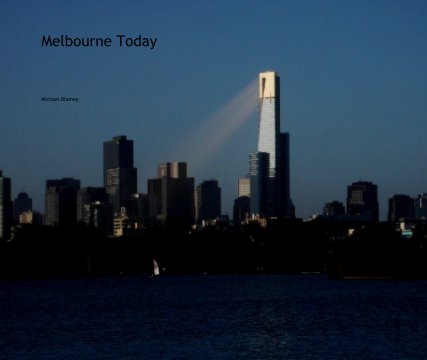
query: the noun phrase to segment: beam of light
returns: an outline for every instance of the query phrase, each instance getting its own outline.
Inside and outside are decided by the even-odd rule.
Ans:
[[[245,122],[249,120],[257,108],[257,97],[258,79],[255,78],[220,109],[200,125],[200,127],[186,137],[173,153],[175,158],[178,154],[183,161],[187,161],[189,165],[194,170],[213,156],[223,145]]]

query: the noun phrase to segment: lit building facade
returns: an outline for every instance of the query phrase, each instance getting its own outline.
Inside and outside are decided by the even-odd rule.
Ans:
[[[247,178],[240,178],[238,181],[238,197],[243,197],[241,196],[250,197],[250,177],[245,177]]]
[[[264,152],[269,154],[269,178],[275,178],[277,171],[277,160],[279,149],[280,117],[280,78],[276,72],[265,72],[260,74],[259,79],[259,125],[258,152]]]

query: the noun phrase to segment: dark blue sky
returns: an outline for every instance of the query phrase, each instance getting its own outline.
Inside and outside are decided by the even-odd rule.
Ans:
[[[199,154],[205,151],[200,130],[237,94],[264,70],[279,71],[282,88],[282,130],[291,133],[291,193],[299,218],[319,212],[325,202],[333,200],[345,201],[347,184],[360,179],[374,182],[379,186],[380,212],[384,219],[387,209],[386,199],[399,192],[413,196],[427,190],[427,1],[421,1],[177,1],[72,1],[5,1],[0,2],[0,169],[12,179],[13,194],[25,189],[34,199],[36,209],[43,211],[44,182],[48,178],[74,177],[81,179],[83,186],[102,186],[102,142],[122,133],[134,140],[139,192],[146,192],[146,179],[156,176],[156,163],[177,160],[186,161],[177,150],[183,142],[190,143],[189,149]],[[256,112],[202,162],[194,167],[189,162],[189,172],[198,182],[210,178],[218,179],[223,189],[223,210],[230,212],[238,178],[247,174],[249,153],[257,148],[257,119]],[[121,48],[114,44],[109,48],[41,48],[41,36],[47,34],[113,38],[117,34],[158,37],[155,49]],[[48,103],[39,101],[42,96],[70,96],[80,98],[78,103]]]

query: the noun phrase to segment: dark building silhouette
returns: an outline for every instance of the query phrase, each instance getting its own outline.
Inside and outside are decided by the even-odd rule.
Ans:
[[[247,196],[241,196],[234,200],[233,213],[233,221],[237,223],[239,223],[246,220],[250,215],[250,198]]]
[[[405,219],[414,217],[414,212],[413,199],[407,195],[397,194],[388,200],[388,222],[394,223],[399,221],[399,219]]]
[[[218,218],[221,214],[221,190],[218,184],[218,180],[206,180],[197,186],[196,191],[196,218],[198,223],[200,223],[204,220],[209,220]]]
[[[77,221],[83,221],[87,215],[85,213],[85,205],[89,205],[95,202],[99,202],[103,203],[108,202],[108,197],[106,193],[105,188],[101,187],[85,187],[78,190],[77,195]]]
[[[65,178],[57,180],[46,180],[45,207],[45,225],[53,226],[56,225],[68,225],[75,224],[77,219],[77,192],[80,188],[80,181],[72,178]]]
[[[267,206],[268,208],[267,200],[268,184],[270,180],[268,175],[269,171],[269,154],[262,152],[257,152],[249,154],[249,165],[250,187],[250,201],[251,213],[257,215],[265,215],[267,212]]]
[[[377,186],[371,182],[362,181],[358,181],[348,186],[347,191],[347,214],[361,216],[366,217],[367,220],[371,221],[378,222],[379,218],[379,209],[377,191]]]
[[[120,213],[120,208],[125,207],[132,194],[137,193],[137,170],[134,166],[133,151],[133,141],[126,138],[126,136],[117,136],[112,138],[112,140],[104,142],[103,147],[104,167],[104,186],[109,197],[109,201],[112,205],[115,213]]]
[[[112,234],[113,228],[113,211],[112,206],[108,201],[108,197],[104,188],[102,187],[85,187],[78,190],[76,202],[77,212],[77,221],[81,222],[99,229],[108,235]]]
[[[133,226],[134,229],[141,229],[144,225],[148,225],[149,213],[149,198],[147,194],[137,193],[132,195],[130,200],[128,202],[128,209],[127,214],[130,222]]]
[[[13,205],[11,199],[11,179],[3,176],[2,170],[0,173],[0,239],[10,239],[10,231],[12,223],[12,209]]]
[[[107,202],[98,201],[94,201],[94,202],[83,205],[83,217],[82,222],[101,230],[104,234],[109,235],[113,235],[113,221],[114,217],[113,212],[112,205]]]
[[[278,176],[278,183],[279,207],[279,211],[278,215],[288,217],[294,217],[294,211],[290,196],[290,154],[289,133],[280,133],[279,141],[278,168],[279,169]]]
[[[19,217],[22,213],[30,211],[32,211],[32,200],[28,195],[28,194],[24,192],[20,192],[16,198],[14,199],[13,206],[13,219],[15,222],[19,222]]]
[[[156,219],[165,222],[168,220],[178,221],[188,225],[194,223],[194,178],[187,177],[187,164],[184,162],[173,162],[158,164],[158,179],[148,179],[148,197],[155,197],[156,201],[150,200],[151,204],[155,204],[156,208],[154,212],[151,208],[150,214],[156,214]]]
[[[326,216],[331,216],[344,215],[345,213],[345,208],[343,202],[333,201],[329,203],[327,203],[325,204],[323,210],[323,215]]]

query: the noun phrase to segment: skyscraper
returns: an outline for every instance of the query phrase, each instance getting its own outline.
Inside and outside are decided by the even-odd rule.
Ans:
[[[206,180],[197,186],[196,191],[196,218],[198,223],[200,223],[204,220],[209,220],[218,218],[221,214],[221,189],[218,185],[218,180]]]
[[[183,162],[172,162],[168,163],[163,163],[158,165],[158,179],[148,179],[148,196],[157,199],[151,203],[156,205],[155,212],[150,208],[150,213],[156,215],[157,220],[164,222],[168,220],[178,221],[185,224],[189,225],[194,223],[194,178],[187,176],[187,163]]]
[[[258,180],[257,188],[258,194],[254,195],[251,194],[251,212],[256,214],[258,210],[260,215],[271,217],[272,216],[285,216],[289,217],[291,212],[290,187],[289,144],[289,133],[280,133],[280,77],[276,72],[268,71],[259,74],[259,133],[257,154],[263,153],[267,154],[268,160],[263,156],[263,162],[268,161],[268,171],[265,186],[261,188],[259,187],[261,183]],[[250,166],[253,171],[253,160],[256,159],[252,157]],[[258,198],[253,206],[252,204],[254,196]],[[254,180],[252,171],[251,190],[252,192],[252,183]],[[257,156],[260,162],[260,155]],[[258,177],[261,173],[258,170]]]
[[[57,180],[46,180],[45,207],[45,225],[53,226],[56,225],[66,225],[75,224],[77,217],[77,209],[76,202],[77,192],[80,188],[80,181],[72,178],[65,178]]]
[[[269,154],[269,178],[275,179],[277,171],[277,158],[279,150],[280,116],[280,78],[276,72],[265,72],[259,74],[259,114],[260,118],[259,125],[258,152],[264,152]]]
[[[4,177],[2,171],[0,171],[0,239],[8,239],[10,235],[10,230],[12,222],[12,212],[11,189],[11,179]]]
[[[104,164],[103,168],[104,172],[104,186],[108,195],[109,200],[113,207],[114,213],[120,213],[120,208],[125,207],[132,194],[137,193],[137,170],[134,166],[133,157],[133,140],[127,140],[126,136],[117,136],[112,138],[112,140],[104,142],[103,147]]]
[[[250,190],[250,209],[252,214],[259,215],[265,215],[267,212],[267,189],[269,178],[269,154],[264,152],[257,152],[249,154],[249,160]]]
[[[347,214],[354,215],[363,216],[367,218],[367,220],[378,222],[379,218],[379,209],[377,193],[377,186],[371,182],[362,181],[358,181],[348,186],[347,193]]]

